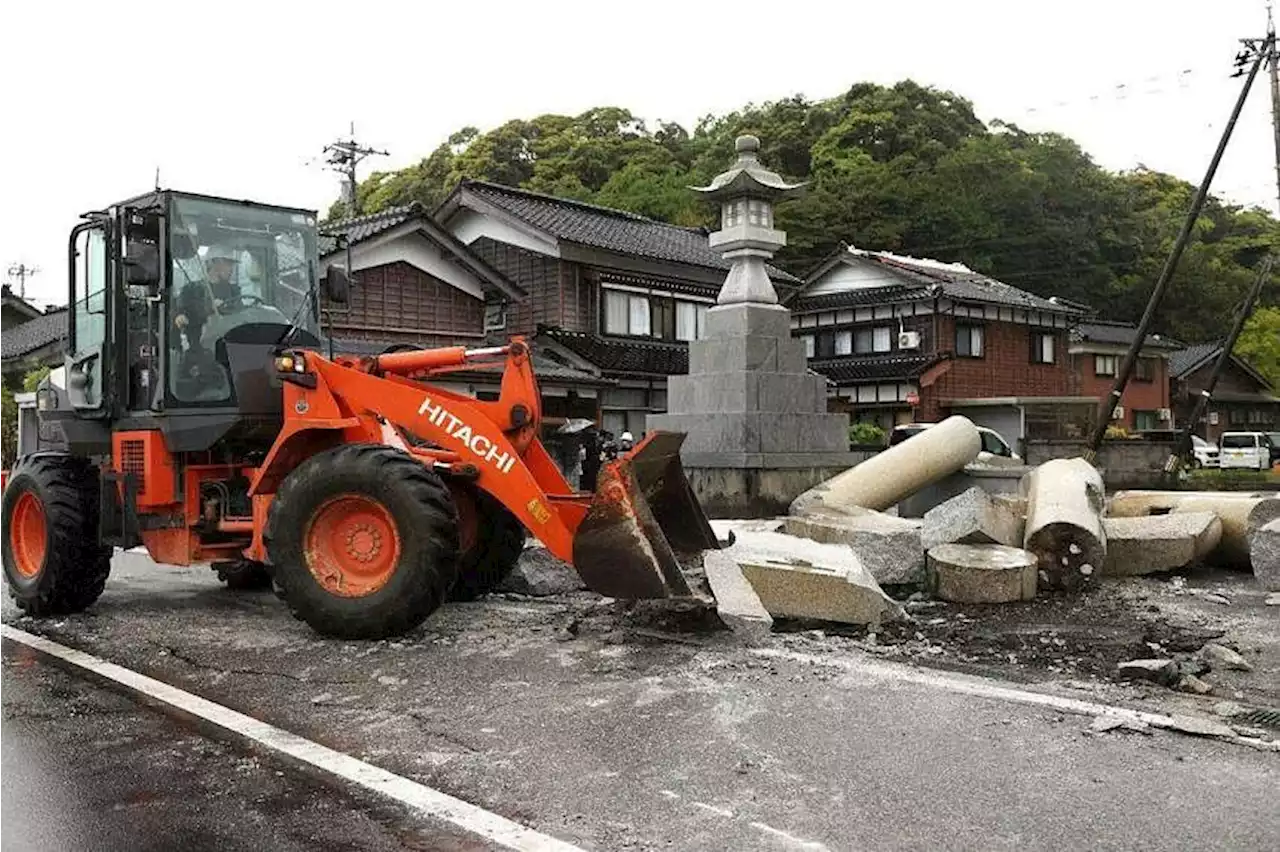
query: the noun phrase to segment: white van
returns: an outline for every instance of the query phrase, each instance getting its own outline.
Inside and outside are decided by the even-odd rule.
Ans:
[[[1224,469],[1241,468],[1266,471],[1271,468],[1273,461],[1273,455],[1276,451],[1266,433],[1260,432],[1225,432],[1220,439],[1219,466]]]

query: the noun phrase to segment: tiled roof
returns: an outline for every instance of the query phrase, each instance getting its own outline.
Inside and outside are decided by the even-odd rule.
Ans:
[[[1116,322],[1093,321],[1076,326],[1071,333],[1071,337],[1074,342],[1088,342],[1113,345],[1131,345],[1137,330],[1133,324]],[[1174,349],[1182,344],[1157,334],[1148,334],[1143,347]]]
[[[318,247],[318,254],[322,257],[335,251],[337,247],[336,237],[344,233],[354,244],[397,227],[415,216],[426,212],[417,203],[403,206],[388,208],[373,214],[330,223],[322,227]]]
[[[636,339],[617,339],[595,334],[568,331],[553,327],[539,327],[540,333],[606,373],[626,375],[664,375],[683,374],[688,372],[688,346],[683,343],[669,343]]]
[[[1170,374],[1176,378],[1182,378],[1197,369],[1205,362],[1216,356],[1222,349],[1222,341],[1211,342],[1192,345],[1172,353],[1169,360]]]
[[[874,357],[848,357],[810,362],[811,368],[838,385],[875,381],[899,380],[916,378],[941,359],[936,355],[924,354],[909,356]]]
[[[65,308],[54,310],[39,317],[5,331],[0,342],[0,353],[3,359],[20,358],[45,346],[66,339],[67,335],[67,317]]]
[[[920,291],[916,298],[932,298],[935,294],[958,301],[974,302],[1079,316],[1085,312],[1082,307],[1062,300],[1047,299],[976,272],[963,265],[846,247],[831,257],[809,276],[810,283],[823,277],[836,262],[860,260],[878,264],[902,282],[885,288],[873,288],[878,295],[895,287]],[[853,304],[865,304],[872,300],[863,288],[851,288],[843,292],[824,295],[823,307],[834,307]],[[796,310],[803,303],[808,308],[809,301],[820,297],[804,297],[802,289],[796,298]],[[899,296],[892,301],[904,301],[907,297]],[[926,290],[932,285],[937,288],[932,291]]]
[[[633,213],[475,180],[465,180],[461,187],[538,229],[560,240],[629,255],[727,271],[730,264],[709,247],[707,230],[668,224]],[[769,273],[774,282],[796,285],[800,279],[770,265]]]
[[[933,298],[927,287],[908,284],[891,284],[886,286],[864,287],[845,291],[798,298],[790,306],[793,311],[800,312],[877,304],[893,303]]]

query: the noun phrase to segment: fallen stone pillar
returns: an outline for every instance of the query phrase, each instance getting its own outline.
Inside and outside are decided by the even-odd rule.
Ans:
[[[715,601],[718,615],[730,630],[746,639],[757,639],[770,633],[772,628],[772,618],[737,563],[721,551],[709,550],[704,553],[703,567]]]
[[[1265,591],[1280,591],[1280,519],[1271,521],[1252,532],[1250,536],[1250,555],[1253,573]]]
[[[921,522],[896,517],[865,509],[858,514],[785,518],[784,530],[789,534],[822,543],[848,545],[864,567],[880,585],[920,584],[925,580],[924,550],[921,543]]]
[[[934,595],[944,600],[961,603],[1001,603],[1033,599],[1037,591],[1038,560],[1035,555],[1022,549],[994,544],[941,544],[928,551],[928,572],[930,589]]]
[[[1212,512],[1221,520],[1222,534],[1219,546],[1206,558],[1211,564],[1246,569],[1250,566],[1250,533],[1280,517],[1280,499],[1270,494],[1258,492],[1181,492],[1159,491],[1122,491],[1113,495],[1109,502],[1107,514],[1111,517],[1130,517],[1189,512]]]
[[[926,551],[938,545],[951,543],[972,544],[991,543],[1020,548],[1023,542],[1024,520],[1005,504],[995,502],[989,494],[979,488],[971,488],[961,494],[936,506],[925,514],[920,534],[921,544]]]
[[[952,416],[899,444],[887,449],[800,495],[791,505],[791,515],[840,514],[856,507],[884,511],[916,491],[961,469],[976,458],[981,449],[981,440],[976,428],[966,417]]]
[[[773,617],[807,618],[857,624],[876,624],[902,617],[901,607],[884,593],[850,548],[831,544],[823,544],[779,533],[761,532],[742,532],[734,544],[721,552],[739,565],[765,609]]]
[[[1104,487],[1100,472],[1083,458],[1049,460],[1028,474],[1024,488],[1028,501],[1024,540],[1025,549],[1035,554],[1038,561],[1039,587],[1073,590],[1081,587],[1102,570],[1106,555],[1106,539],[1100,518],[1104,502]]]
[[[1219,544],[1222,536],[1222,523],[1216,515],[1206,512],[1189,512],[1155,516],[1124,518],[1103,518],[1103,526],[1106,536],[1106,558],[1102,572],[1108,576],[1131,576],[1170,571],[1201,563]]]

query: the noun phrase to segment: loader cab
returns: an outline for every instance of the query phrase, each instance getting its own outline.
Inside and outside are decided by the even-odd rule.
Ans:
[[[281,392],[268,367],[277,345],[317,346],[316,215],[311,211],[162,190],[87,214],[72,231],[69,248],[69,327],[64,388],[57,392],[69,443],[82,452],[97,452],[116,430],[161,428],[172,451],[204,450],[225,437],[240,434],[248,442],[272,437],[280,419]]]

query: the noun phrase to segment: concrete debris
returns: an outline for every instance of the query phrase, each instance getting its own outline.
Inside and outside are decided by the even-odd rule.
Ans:
[[[1213,687],[1209,684],[1195,675],[1186,674],[1181,676],[1177,684],[1178,691],[1200,695],[1204,695],[1212,693]]]
[[[1033,470],[1024,480],[1023,490],[1028,500],[1024,547],[1038,558],[1040,588],[1078,590],[1101,572],[1106,560],[1106,539],[1101,520],[1104,497],[1103,481],[1097,469],[1082,458],[1050,460]]]
[[[1180,674],[1178,664],[1172,659],[1163,658],[1161,659],[1140,659],[1123,662],[1117,666],[1117,674],[1121,679],[1130,680],[1143,680],[1157,683],[1166,686],[1172,686],[1179,678]]]
[[[1262,492],[1211,492],[1121,491],[1110,497],[1107,514],[1112,517],[1139,517],[1157,514],[1191,512],[1211,512],[1219,517],[1222,524],[1222,535],[1219,545],[1207,559],[1215,565],[1248,569],[1250,565],[1250,534],[1280,517],[1280,499]]]
[[[1027,498],[1017,494],[992,494],[991,498],[994,503],[1005,508],[1019,518],[1025,521],[1027,510]]]
[[[1223,645],[1216,643],[1208,643],[1202,647],[1198,653],[1198,657],[1214,669],[1223,669],[1247,672],[1253,670],[1253,666],[1241,655],[1235,651]]]
[[[587,587],[573,567],[551,555],[546,548],[538,544],[533,544],[525,548],[515,567],[497,588],[502,591],[533,596],[549,596],[583,590]]]
[[[1197,736],[1235,738],[1236,734],[1232,728],[1215,720],[1187,715],[1179,715],[1175,714],[1170,717],[1169,723],[1165,726],[1172,730]]]
[[[1190,590],[1194,596],[1211,603],[1222,605],[1231,605],[1230,599],[1223,595],[1205,590],[1199,589]]]
[[[1249,537],[1250,563],[1255,577],[1264,590],[1271,592],[1280,591],[1280,518],[1267,523],[1250,532]],[[1272,502],[1280,503],[1280,499]]]
[[[741,532],[733,546],[720,552],[738,564],[766,610],[774,617],[808,618],[848,623],[875,624],[903,617],[902,608],[885,594],[851,549],[845,546],[819,543],[785,534],[766,532]]]
[[[930,587],[934,594],[944,600],[962,603],[999,603],[1033,599],[1037,591],[1037,561],[1034,555],[1021,549],[995,544],[941,544],[928,551],[927,567]]]
[[[1103,714],[1095,718],[1090,726],[1089,731],[1096,734],[1116,731],[1140,733],[1150,735],[1150,726],[1141,720],[1110,714]]]
[[[772,618],[761,602],[754,589],[744,576],[738,564],[722,552],[711,550],[704,554],[704,569],[716,603],[717,612],[723,622],[736,634],[746,639],[757,639],[770,633],[773,625]]]
[[[1021,547],[1023,539],[1023,519],[1003,504],[995,502],[988,493],[975,486],[935,507],[924,515],[920,538],[924,550],[929,550],[938,545],[951,543],[968,544],[994,543],[1012,547]]]
[[[1276,592],[1268,595],[1265,599],[1264,604],[1267,606],[1280,606],[1280,592]]]
[[[1109,576],[1131,576],[1170,571],[1198,564],[1220,543],[1223,525],[1215,514],[1204,512],[1195,512],[1143,517],[1103,518],[1103,525],[1107,541],[1107,550],[1103,573]]]
[[[883,511],[928,485],[956,472],[975,459],[981,450],[980,435],[972,422],[962,416],[951,416],[905,441],[887,449],[802,494],[791,504],[790,515],[807,516],[818,514],[844,514],[854,507]]]
[[[916,584],[925,582],[924,552],[921,542],[921,526],[919,521],[900,518],[869,510],[856,510],[849,515],[831,516],[787,517],[784,529],[789,534],[818,542],[848,545],[877,582],[883,585]]]
[[[1213,707],[1213,711],[1216,715],[1228,718],[1241,715],[1247,712],[1246,708],[1234,702],[1226,701],[1217,702]]]

